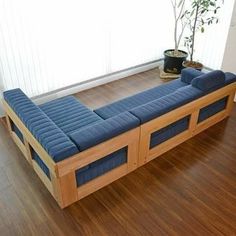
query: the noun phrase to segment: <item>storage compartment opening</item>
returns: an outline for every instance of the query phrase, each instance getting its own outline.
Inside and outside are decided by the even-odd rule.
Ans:
[[[15,133],[22,143],[24,144],[24,138],[22,133],[12,120],[9,118],[10,120],[11,128],[14,133],[15,131]]]
[[[122,165],[123,164],[127,163],[127,160],[128,146],[125,147],[114,152],[86,166],[81,168],[76,171],[76,177],[77,185],[78,187],[102,175],[107,173],[112,170]]]
[[[188,129],[189,125],[190,117],[190,115],[187,116],[167,126],[162,128],[159,130],[152,133],[151,136],[149,147],[149,149],[151,149],[173,137],[179,134]]]
[[[30,149],[31,147],[31,152],[33,160],[34,160],[44,173],[45,173],[49,180],[51,180],[50,171],[49,169],[43,161],[31,146]]]
[[[201,109],[200,110],[198,119],[198,123],[200,123],[208,118],[209,118],[214,115],[223,110],[226,109],[228,98],[228,96],[225,97],[209,105],[204,107]]]

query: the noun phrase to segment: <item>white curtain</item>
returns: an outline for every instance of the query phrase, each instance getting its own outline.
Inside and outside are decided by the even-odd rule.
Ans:
[[[163,57],[163,50],[173,47],[173,15],[170,0],[121,0],[117,1],[113,0],[22,0],[0,0],[0,89],[9,89],[19,87],[30,96],[34,96],[88,80],[92,78],[154,60]],[[214,68],[219,68],[222,60],[231,14],[231,10],[234,0],[226,0],[220,14],[221,22],[216,26],[212,26],[203,34],[198,37],[195,58],[202,61],[205,65]]]

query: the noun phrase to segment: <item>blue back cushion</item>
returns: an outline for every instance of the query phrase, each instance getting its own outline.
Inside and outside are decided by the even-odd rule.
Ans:
[[[225,82],[225,73],[219,70],[215,70],[215,71],[210,72],[199,76],[193,79],[191,83],[193,87],[195,87],[205,92],[211,91],[221,87],[224,86]]]
[[[199,76],[204,74],[204,73],[198,70],[191,68],[186,68],[182,70],[181,73],[181,81],[187,83],[187,84],[191,84],[191,81],[195,78]]]
[[[79,151],[75,144],[63,133],[45,113],[37,106],[19,89],[15,89],[4,92],[4,98],[5,100],[18,116],[21,120],[34,136],[55,162],[60,161],[74,154],[79,152]]]

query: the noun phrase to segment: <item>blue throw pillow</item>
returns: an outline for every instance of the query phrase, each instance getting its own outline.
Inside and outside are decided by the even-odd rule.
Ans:
[[[224,85],[225,81],[225,73],[219,70],[215,70],[215,71],[210,72],[199,76],[192,80],[191,85],[192,83],[192,86],[197,88],[203,91],[207,91],[211,90],[216,89]]]
[[[181,73],[181,81],[187,83],[187,84],[191,84],[191,81],[195,78],[199,76],[204,74],[204,73],[198,70],[191,68],[186,68],[182,70]]]

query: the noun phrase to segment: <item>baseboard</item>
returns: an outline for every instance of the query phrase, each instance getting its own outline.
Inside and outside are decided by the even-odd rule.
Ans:
[[[54,100],[54,99],[66,96],[80,92],[84,90],[90,89],[107,83],[127,77],[136,74],[152,69],[158,67],[162,64],[163,59],[159,59],[159,60],[152,61],[147,63],[128,68],[120,71],[109,74],[102,76],[97,77],[87,81],[70,86],[57,90],[34,97],[32,97],[32,99],[36,104],[40,104],[49,101]]]

